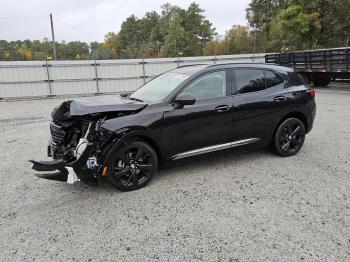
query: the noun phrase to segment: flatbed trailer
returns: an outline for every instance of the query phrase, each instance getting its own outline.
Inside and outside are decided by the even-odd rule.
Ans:
[[[265,63],[270,63],[293,68],[297,72],[301,74],[307,82],[313,82],[314,86],[326,87],[331,81],[335,81],[337,79],[343,79],[350,80],[350,46],[345,48],[324,49],[309,51],[299,51],[284,53],[265,54]]]

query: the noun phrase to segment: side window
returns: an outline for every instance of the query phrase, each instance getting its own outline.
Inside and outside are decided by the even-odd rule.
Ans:
[[[237,89],[237,93],[240,93],[238,94],[253,92],[263,90],[265,89],[265,83],[264,74],[263,70],[255,69],[238,69],[233,72],[235,72],[235,76]]]
[[[268,71],[265,71],[265,75],[266,87],[269,88],[283,83],[284,82],[283,78],[274,72],[270,71],[266,70]]]
[[[208,99],[226,96],[226,71],[217,71],[215,72],[209,73],[199,77],[182,91],[187,92],[194,96],[198,100]]]

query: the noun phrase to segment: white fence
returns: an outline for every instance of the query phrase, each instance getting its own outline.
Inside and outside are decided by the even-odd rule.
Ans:
[[[0,62],[0,99],[54,96],[88,94],[113,93],[127,92],[134,90],[149,79],[163,72],[180,66],[194,64],[251,63],[264,63],[264,54],[248,54],[244,55],[211,56],[203,57],[159,58],[155,59],[104,60],[66,61],[30,61]]]

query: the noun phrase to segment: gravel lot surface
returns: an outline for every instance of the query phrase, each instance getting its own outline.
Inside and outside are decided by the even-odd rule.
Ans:
[[[304,147],[296,157],[281,158],[264,149],[241,149],[216,153],[183,161],[177,165],[162,170],[147,187],[137,191],[124,193],[117,191],[106,183],[97,188],[80,184],[69,185],[61,182],[51,181],[35,177],[28,159],[44,160],[49,131],[49,112],[63,99],[5,102],[0,103],[0,261],[7,261],[164,261],[350,261],[350,84],[332,84],[329,88],[317,89],[318,110],[314,129],[307,136]]]

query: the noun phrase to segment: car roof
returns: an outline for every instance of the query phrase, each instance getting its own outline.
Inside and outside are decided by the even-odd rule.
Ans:
[[[207,69],[211,69],[234,68],[238,68],[242,67],[249,68],[259,68],[270,69],[276,71],[286,73],[286,72],[290,72],[294,71],[290,68],[277,65],[273,64],[255,63],[226,63],[222,64],[201,64],[187,65],[181,66],[171,71],[174,72],[184,74],[188,74],[190,75],[196,73],[200,71],[207,71]]]
[[[188,74],[190,75],[202,70],[211,65],[208,64],[195,64],[191,65],[187,65],[181,66],[173,70],[170,70],[173,72],[183,74]]]

